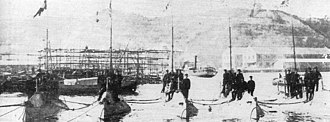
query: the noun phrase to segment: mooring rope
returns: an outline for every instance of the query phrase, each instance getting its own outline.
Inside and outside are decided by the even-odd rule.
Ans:
[[[213,105],[221,105],[225,103],[229,103],[231,101],[229,100],[225,101],[224,101],[220,103],[203,103],[192,101],[190,102],[197,104],[205,106],[206,105],[210,105],[208,106]]]
[[[305,100],[303,101],[296,102],[286,103],[276,103],[268,102],[264,102],[258,101],[258,103],[272,105],[287,105],[296,104],[309,102]]]
[[[71,103],[73,103],[85,105],[89,105],[91,104],[78,102],[63,100],[66,102]]]
[[[19,106],[24,106],[26,104],[23,103],[19,103],[21,104],[17,104],[5,105],[1,105],[0,107],[6,107]]]
[[[24,108],[21,115],[19,116],[18,120],[23,116],[24,118],[25,114],[25,108]]]
[[[162,102],[163,101],[159,101],[147,102],[143,102],[131,101],[127,101],[127,103],[138,104],[153,104]]]
[[[6,115],[20,108],[21,107],[23,106],[20,106],[12,110],[1,115],[0,116],[1,117]]]
[[[100,114],[100,117],[99,118],[101,119],[103,111],[104,111],[104,108],[103,108]]]
[[[55,103],[55,105],[63,109],[68,110],[72,110],[73,111],[83,109],[88,107],[92,105],[98,101],[94,101],[94,102],[90,104],[86,104],[85,106],[78,108],[68,108],[56,105]]]
[[[218,101],[220,99],[192,99],[192,101]]]
[[[159,98],[151,99],[130,99],[124,101],[156,101],[162,99],[160,96]]]
[[[67,121],[68,122],[72,121],[80,117],[88,112],[93,109],[97,107],[99,104],[95,105],[95,106],[91,108],[79,115]]]

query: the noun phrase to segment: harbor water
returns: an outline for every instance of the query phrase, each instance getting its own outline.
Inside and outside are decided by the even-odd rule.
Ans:
[[[251,115],[251,110],[255,107],[255,103],[248,101],[253,101],[253,97],[246,92],[244,94],[242,100],[219,104],[230,99],[230,94],[226,99],[220,94],[222,78],[222,74],[218,73],[215,77],[211,78],[190,77],[191,83],[191,89],[189,95],[190,99],[195,102],[194,104],[199,110],[198,115],[189,119],[193,122],[217,122],[222,121],[237,122],[256,121],[252,119],[255,115]],[[125,101],[126,99],[132,109],[130,113],[122,117],[117,121],[130,122],[183,122],[187,120],[179,118],[184,112],[185,106],[183,97],[181,93],[175,93],[173,98],[170,102],[165,102],[165,96],[161,92],[162,84],[146,84],[138,86],[137,93],[138,94],[121,96]],[[285,105],[272,105],[271,108],[260,106],[265,110],[274,112],[266,112],[264,117],[259,120],[262,121],[330,121],[330,91],[326,90],[322,90],[322,83],[320,82],[319,92],[315,92],[315,98],[311,102]],[[273,78],[278,77],[278,73],[245,73],[244,76],[247,82],[249,75],[253,76],[256,83],[256,87],[254,95],[256,97],[261,101],[266,100],[274,100],[273,103],[291,103],[305,100],[305,93],[302,99],[291,98],[287,98],[283,93],[284,88],[272,85]],[[98,103],[95,103],[90,106],[79,110],[64,110],[55,116],[55,120],[59,122],[100,122],[103,117],[103,106]],[[12,106],[14,107],[4,107],[0,108],[0,122],[22,122],[24,117],[24,107]],[[84,105],[71,102],[76,102],[89,104],[94,102],[97,98],[97,96],[60,96],[60,99],[64,101],[70,108],[76,108],[83,107]],[[4,93],[0,95],[0,105],[19,104],[27,100],[27,97],[20,93]],[[322,72],[324,88],[326,89],[330,89],[330,72]],[[133,100],[138,102],[129,102]]]

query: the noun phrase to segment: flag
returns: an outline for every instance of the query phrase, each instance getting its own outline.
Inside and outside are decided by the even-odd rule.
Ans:
[[[47,9],[47,2],[48,1],[44,0],[43,6],[41,6],[37,12],[33,17],[34,19],[38,14],[40,16],[43,11]]]
[[[166,4],[165,8],[166,9],[162,11],[164,12],[169,8],[170,4],[170,2],[172,1],[168,0],[170,1]]]
[[[96,15],[97,17],[96,22],[99,22],[98,15],[99,12],[97,10]]]
[[[281,3],[281,7],[288,7],[289,3],[289,0],[283,0]]]

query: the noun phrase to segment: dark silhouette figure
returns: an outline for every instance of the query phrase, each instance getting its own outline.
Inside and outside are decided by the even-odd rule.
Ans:
[[[37,12],[33,17],[34,19],[38,14],[40,16],[43,11],[47,9],[47,2],[48,1],[44,0],[44,5],[42,7],[41,6]]]
[[[250,96],[253,96],[253,94],[255,87],[255,81],[253,80],[253,76],[250,76],[250,79],[247,84],[248,86],[248,93],[252,95]]]
[[[188,100],[189,91],[191,83],[190,84],[190,79],[188,78],[188,74],[185,74],[185,78],[183,80],[181,86],[180,84],[181,90],[181,91],[185,99]]]

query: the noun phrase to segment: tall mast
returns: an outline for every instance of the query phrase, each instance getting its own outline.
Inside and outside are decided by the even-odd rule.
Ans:
[[[171,38],[172,42],[171,57],[171,69],[172,73],[174,70],[174,66],[173,61],[174,63],[174,57],[173,59],[174,55],[174,33],[173,18],[173,7],[171,7]]]
[[[294,67],[295,71],[297,71],[296,58],[295,44],[294,35],[294,27],[292,22],[292,37],[293,49],[293,53],[294,63]]]
[[[111,3],[112,5],[112,0],[110,0],[109,8],[110,14],[109,12],[110,16],[110,70],[112,71],[113,70],[112,59],[112,29],[113,31],[112,26],[112,10]]]
[[[232,47],[231,34],[231,30],[230,21],[230,17],[229,19],[229,42],[230,56],[230,71],[232,68]]]
[[[174,71],[174,64],[173,63],[174,61],[173,61],[173,56],[174,56],[174,33],[173,32],[174,31],[174,27],[173,27],[173,20],[172,20],[172,50],[171,51],[172,54],[171,55],[172,57],[171,57],[171,70]],[[172,18],[173,19],[173,18]]]
[[[48,70],[48,66],[49,62],[47,61],[49,61],[48,54],[49,49],[48,46],[49,46],[48,42],[49,44],[48,39],[48,29],[46,29],[46,50],[45,48],[46,54],[46,63],[45,68],[47,72]]]

